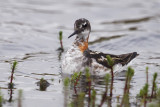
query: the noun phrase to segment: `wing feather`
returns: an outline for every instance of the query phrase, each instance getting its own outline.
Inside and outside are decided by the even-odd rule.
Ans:
[[[121,64],[122,66],[126,65],[133,59],[140,54],[137,54],[137,52],[134,52],[120,55],[116,55],[104,53],[95,51],[89,50],[89,55],[86,55],[89,57],[95,59],[98,63],[103,65],[104,66],[109,67],[106,56],[109,55],[110,55],[110,56],[114,62],[114,66],[116,64]]]

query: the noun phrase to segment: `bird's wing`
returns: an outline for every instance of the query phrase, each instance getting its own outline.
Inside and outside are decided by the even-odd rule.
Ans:
[[[127,64],[138,55],[137,52],[135,52],[119,55],[107,54],[100,52],[89,50],[89,52],[90,52],[88,56],[91,58],[95,59],[98,63],[103,65],[104,66],[109,67],[106,56],[109,55],[110,55],[110,56],[114,62],[114,66],[116,64],[121,64],[123,66]]]

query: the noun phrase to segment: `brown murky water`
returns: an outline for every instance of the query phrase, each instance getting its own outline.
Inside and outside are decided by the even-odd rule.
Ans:
[[[60,68],[62,60],[59,60],[59,53],[57,50],[60,46],[58,38],[58,33],[61,29],[63,32],[63,42],[65,50],[66,51],[74,40],[74,38],[68,39],[68,35],[72,33],[74,21],[79,18],[83,17],[91,21],[92,31],[90,37],[90,49],[97,50],[109,53],[119,54],[137,51],[140,55],[129,64],[135,69],[135,74],[131,83],[132,87],[130,92],[132,97],[131,102],[136,101],[135,97],[145,82],[145,67],[149,66],[149,76],[151,77],[155,71],[160,75],[160,16],[159,12],[160,10],[160,2],[157,0],[152,0],[148,1],[144,0],[133,0],[135,1],[127,0],[112,1],[106,0],[97,1],[90,0],[86,1],[62,0],[58,1],[54,0],[0,0],[0,66],[0,86],[4,99],[9,99],[10,97],[8,93],[7,85],[9,81],[11,63],[16,59],[19,63],[15,74],[15,88],[13,91],[13,102],[3,104],[4,107],[17,107],[17,102],[18,90],[23,89],[23,96],[22,107],[63,107],[64,105],[64,89],[61,74],[61,70]],[[113,92],[115,97],[123,94],[124,80],[123,72],[121,74],[115,77],[114,90]],[[42,77],[47,80],[50,84],[46,91],[39,91],[39,87],[36,84]],[[99,94],[97,98],[97,104],[100,104],[101,95],[105,89],[103,84],[101,82],[97,82],[94,87]],[[73,89],[70,93],[70,97],[74,95]],[[81,88],[84,89],[86,85],[82,85]],[[61,54],[63,58],[65,52]],[[159,84],[160,76],[158,78],[158,82]],[[113,106],[117,104],[114,102]],[[99,79],[98,81],[103,81]]]

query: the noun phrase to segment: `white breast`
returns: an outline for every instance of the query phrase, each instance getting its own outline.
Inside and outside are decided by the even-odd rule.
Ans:
[[[67,52],[64,57],[62,64],[62,72],[65,73],[69,74],[73,74],[73,72],[79,72],[83,70],[85,68],[81,65],[83,65],[84,58],[83,53],[79,50],[78,46],[77,46],[73,44],[69,50]]]

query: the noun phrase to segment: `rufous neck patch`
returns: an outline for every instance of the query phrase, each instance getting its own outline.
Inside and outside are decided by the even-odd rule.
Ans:
[[[79,45],[79,48],[82,53],[87,49],[88,49],[88,42],[83,42],[83,43]]]

